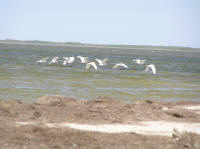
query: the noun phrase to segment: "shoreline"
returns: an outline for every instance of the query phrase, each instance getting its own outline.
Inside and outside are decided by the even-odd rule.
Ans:
[[[137,48],[121,47],[110,46],[98,45],[100,46],[93,45],[95,46],[91,45],[73,45],[68,44],[68,45],[63,43],[59,44],[60,43],[37,43],[15,42],[4,42],[0,41],[0,45],[1,43],[3,44],[7,44],[22,45],[32,45],[47,46],[54,46],[69,47],[90,48],[97,48],[106,49],[104,48],[109,49],[119,49],[134,50],[154,51],[158,51],[173,52],[193,52],[200,53],[200,51],[196,50],[182,50],[166,49],[156,49],[152,47],[153,48]]]

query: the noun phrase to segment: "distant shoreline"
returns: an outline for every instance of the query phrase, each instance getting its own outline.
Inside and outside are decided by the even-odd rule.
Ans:
[[[181,47],[175,47],[171,46],[167,47],[163,46],[139,46],[135,45],[135,47],[131,47],[131,45],[100,45],[90,44],[74,43],[68,42],[70,43],[66,43],[48,42],[43,42],[42,40],[40,44],[40,41],[36,42],[32,41],[14,41],[0,40],[0,44],[5,44],[28,45],[39,45],[44,46],[42,45],[51,46],[55,46],[72,47],[83,47],[96,48],[100,48],[117,49],[127,49],[132,50],[130,49],[141,50],[145,50],[162,51],[174,51],[191,52],[200,52],[200,50],[199,48]]]

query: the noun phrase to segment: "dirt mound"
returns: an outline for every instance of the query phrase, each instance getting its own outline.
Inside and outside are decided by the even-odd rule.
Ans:
[[[80,131],[68,128],[49,128],[42,125],[31,125],[17,126],[15,122],[34,122],[38,124],[43,123],[59,123],[66,122],[86,124],[136,124],[142,121],[158,121],[177,122],[196,123],[200,123],[200,115],[199,113],[200,109],[196,108],[193,110],[185,108],[187,107],[198,107],[200,103],[196,102],[158,102],[152,101],[124,102],[108,98],[109,97],[101,97],[97,99],[84,101],[71,98],[67,98],[62,96],[44,96],[34,103],[25,103],[18,100],[0,100],[0,144],[1,148],[44,148],[42,149],[51,148],[164,148],[173,149],[193,148],[200,149],[200,136],[196,134],[186,133],[175,134],[171,137],[155,136],[146,136],[133,133],[110,134],[95,132]]]
[[[62,96],[59,95],[55,96],[50,96],[46,95],[48,96],[44,96],[40,98],[39,99],[37,103],[44,104],[52,104],[52,106],[54,102],[55,104],[58,103],[64,103],[71,102],[69,103],[74,102],[77,100],[73,98],[69,98]]]

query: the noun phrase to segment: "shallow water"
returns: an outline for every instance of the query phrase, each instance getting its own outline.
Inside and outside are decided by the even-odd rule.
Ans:
[[[153,100],[174,101],[185,100],[200,101],[200,51],[178,51],[156,50],[128,49],[108,48],[86,47],[54,46],[44,45],[36,45],[10,44],[0,43],[0,98],[3,99],[14,98],[28,101],[29,100],[35,100],[44,95],[61,95],[81,99],[93,99],[99,96],[109,96],[109,97],[121,100],[142,100],[146,99]],[[92,61],[96,58],[102,59],[104,58],[108,58],[108,65],[102,67],[98,66],[98,70],[96,71],[92,69],[88,70],[85,69],[85,64],[80,64],[79,59],[75,59],[75,62],[66,66],[62,66],[63,56],[78,56],[76,55],[88,56],[90,61]],[[151,72],[144,72],[145,66],[136,64],[131,60],[133,59],[139,58],[147,60],[147,64],[154,63],[157,69],[157,74],[153,76]],[[59,64],[50,65],[48,64],[37,64],[36,61],[48,56],[49,58],[48,63],[54,56],[60,56]],[[129,69],[117,69],[113,70],[112,68],[113,64],[123,62],[129,66]]]

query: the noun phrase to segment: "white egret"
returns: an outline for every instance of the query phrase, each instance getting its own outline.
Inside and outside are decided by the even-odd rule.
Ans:
[[[64,58],[63,65],[66,65],[68,63],[73,63],[73,62],[75,58],[73,57],[62,57]]]
[[[151,65],[147,65],[145,71],[146,72],[150,70],[150,68],[155,76],[156,72],[156,68],[154,64],[149,64]]]
[[[49,64],[57,63],[58,62],[58,58],[60,57],[54,57]]]
[[[77,58],[78,58],[82,61],[79,63],[87,63],[88,61],[88,59],[87,61],[88,57],[77,56]]]
[[[113,69],[120,67],[128,68],[128,66],[126,64],[122,63],[117,63],[119,64],[115,64],[113,67]]]
[[[101,66],[107,65],[108,58],[107,60],[107,58],[103,59],[105,60],[95,59],[99,64]]]
[[[131,60],[137,63],[138,64],[145,64],[143,63],[147,60],[135,59],[137,60]]]
[[[91,62],[86,64],[86,69],[88,69],[92,66],[95,70],[97,70],[97,66],[95,62]]]

